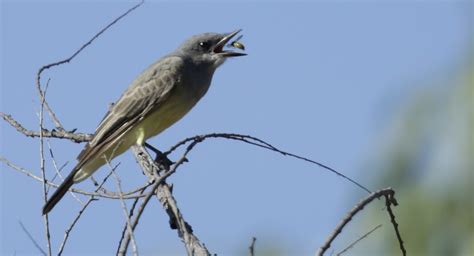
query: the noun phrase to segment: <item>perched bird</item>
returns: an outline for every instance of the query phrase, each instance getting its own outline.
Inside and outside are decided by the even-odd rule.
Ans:
[[[229,51],[223,49],[227,42],[242,30],[237,30],[229,34],[207,33],[194,36],[184,42],[180,47],[170,54],[158,60],[139,75],[111,108],[99,125],[94,134],[92,139],[85,147],[77,158],[78,162],[64,181],[49,199],[43,208],[43,214],[48,214],[74,183],[80,182],[87,178],[108,161],[123,153],[135,144],[143,145],[147,139],[162,132],[184,116],[204,96],[208,89],[215,71],[227,58],[247,55],[241,52]]]

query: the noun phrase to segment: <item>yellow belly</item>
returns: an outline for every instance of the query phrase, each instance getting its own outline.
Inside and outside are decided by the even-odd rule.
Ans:
[[[147,116],[131,131],[136,137],[135,143],[141,145],[149,138],[157,135],[162,132],[169,127],[179,120],[186,114],[188,113],[195,104],[195,101],[186,99],[185,97],[179,97],[181,95],[173,94],[158,109]]]
[[[161,105],[158,109],[148,115],[125,134],[113,145],[104,153],[87,162],[76,174],[74,178],[74,182],[79,182],[87,178],[99,168],[104,165],[109,161],[125,152],[133,145],[143,145],[145,141],[149,138],[157,135],[169,127],[183,117],[187,113],[190,111],[197,101],[192,100],[179,93],[174,93],[165,101]]]

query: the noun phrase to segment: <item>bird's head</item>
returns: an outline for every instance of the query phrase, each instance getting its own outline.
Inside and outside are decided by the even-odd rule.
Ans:
[[[207,33],[196,35],[190,38],[183,43],[177,50],[179,53],[192,58],[193,62],[202,65],[207,65],[216,68],[224,62],[227,58],[232,57],[244,56],[247,54],[243,53],[229,50],[224,50],[224,48],[231,39],[241,31],[240,29],[230,33],[226,34],[212,33]]]

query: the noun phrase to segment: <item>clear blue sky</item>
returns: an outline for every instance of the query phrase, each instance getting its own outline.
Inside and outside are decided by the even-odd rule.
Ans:
[[[369,159],[381,129],[409,96],[427,81],[442,77],[445,70],[455,68],[466,56],[473,30],[469,23],[472,7],[468,2],[428,1],[337,1],[258,3],[247,1],[225,2],[212,1],[179,3],[149,1],[108,31],[71,63],[46,72],[43,77],[51,79],[47,99],[67,129],[74,129],[92,133],[108,107],[139,73],[158,58],[171,51],[190,35],[205,32],[228,32],[242,27],[248,57],[229,60],[217,71],[208,94],[184,119],[150,142],[165,150],[183,137],[212,132],[232,132],[253,135],[266,140],[281,148],[325,163],[367,185],[377,173],[368,173],[362,167]],[[258,237],[257,247],[272,246],[292,255],[312,255],[340,219],[365,192],[323,169],[250,146],[228,141],[210,141],[196,147],[189,160],[169,181],[175,185],[174,192],[182,212],[200,238],[214,254],[229,255],[245,251],[252,236]],[[4,1],[1,7],[1,111],[11,114],[27,128],[37,129],[39,104],[34,85],[36,72],[40,66],[68,57],[102,27],[135,3],[107,1],[42,2]],[[0,215],[0,254],[13,255],[39,254],[17,223],[22,222],[44,247],[43,220],[39,211],[43,204],[41,184],[2,165],[0,173],[1,210]],[[89,207],[71,237],[65,252],[69,255],[114,253],[124,221],[119,201],[101,200]],[[184,254],[184,249],[175,232],[168,228],[167,219],[158,203],[152,203],[137,229],[136,236],[141,254]],[[39,140],[25,137],[1,122],[1,155],[39,175]],[[56,252],[65,230],[81,207],[69,194],[59,203],[50,216],[54,252]],[[144,178],[129,152],[114,161],[122,163],[119,172],[126,189],[143,183]],[[50,140],[59,165],[69,162],[65,171],[69,172],[82,145],[60,140]],[[86,181],[77,187],[91,189],[90,181]],[[47,165],[49,177],[54,173],[49,159]],[[115,184],[111,179],[107,187],[115,190]]]

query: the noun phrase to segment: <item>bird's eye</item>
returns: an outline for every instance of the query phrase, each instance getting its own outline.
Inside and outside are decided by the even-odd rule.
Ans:
[[[201,42],[199,44],[200,48],[205,49],[203,50],[208,50],[210,47],[210,43],[206,41]]]

